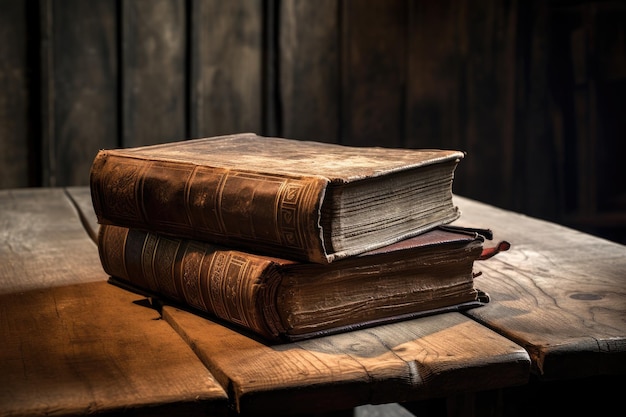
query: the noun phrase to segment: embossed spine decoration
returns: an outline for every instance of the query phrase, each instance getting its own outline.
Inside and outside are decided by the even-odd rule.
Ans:
[[[272,339],[284,332],[274,302],[279,279],[271,262],[264,259],[227,250],[208,253],[206,247],[191,241],[180,242],[163,236],[115,226],[107,226],[100,229],[99,241],[117,242],[116,244],[99,244],[100,255],[103,267],[107,273],[132,283],[151,292],[163,295],[178,302],[208,313],[234,324],[248,328]],[[261,282],[260,276],[269,277]]]
[[[99,222],[106,224],[118,224],[142,229],[157,230],[163,234],[180,235],[224,245],[257,250],[260,243],[270,251],[283,257],[310,258],[325,262],[325,253],[319,219],[322,199],[328,180],[314,177],[306,178],[284,175],[267,175],[194,165],[186,165],[173,162],[123,158],[102,151],[97,155],[92,167],[92,198]],[[100,199],[101,195],[108,195],[107,199]]]

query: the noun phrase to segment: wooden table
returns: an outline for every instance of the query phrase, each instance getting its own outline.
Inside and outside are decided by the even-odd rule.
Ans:
[[[135,411],[139,414],[182,412],[189,415],[225,415],[228,403],[226,392],[177,333],[137,296],[107,283],[108,278],[100,266],[96,244],[85,231],[76,207],[64,189],[20,189],[0,192],[0,332],[2,339],[0,346],[0,415],[74,415],[126,411]]]
[[[100,266],[94,237],[97,228],[87,187],[0,190],[0,335],[0,415],[70,415],[131,410],[138,415],[182,413],[193,415],[351,413],[353,408],[365,404],[401,403],[418,415],[432,399],[444,399],[448,414],[514,415],[517,410],[538,411],[519,403],[539,381],[552,381],[560,387],[594,378],[607,382],[626,374],[626,247],[551,224],[457,197],[464,222],[494,229],[497,238],[512,242],[512,249],[482,263],[476,286],[491,293],[492,303],[464,314],[449,313],[285,345],[267,345],[205,318],[165,305],[160,315],[143,296],[110,285]]]
[[[626,373],[626,246],[618,244],[555,224],[459,197],[457,202],[462,212],[460,224],[469,225],[489,225],[494,231],[494,240],[503,239],[512,242],[511,250],[500,254],[482,266],[483,275],[477,278],[476,285],[491,294],[492,302],[487,308],[468,311],[469,316],[525,348],[532,361],[530,385],[504,390],[507,404],[503,416],[608,415],[623,407],[621,396],[614,393],[623,390]]]

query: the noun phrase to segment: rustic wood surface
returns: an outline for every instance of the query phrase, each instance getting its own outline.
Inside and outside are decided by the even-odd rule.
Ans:
[[[27,290],[82,282],[105,281],[107,277],[100,264],[96,243],[92,241],[79,220],[78,211],[62,188],[44,188],[38,189],[25,188],[0,191],[0,276],[2,280],[0,287],[0,293],[14,293]]]
[[[0,329],[4,339],[0,354],[0,414],[25,414],[103,412],[132,408],[140,414],[150,406],[156,413],[167,412],[178,406],[191,413],[225,413],[227,406],[247,414],[275,412],[306,413],[347,410],[358,405],[416,401],[440,397],[463,399],[460,393],[526,387],[530,367],[541,381],[560,384],[585,377],[612,377],[625,374],[626,368],[626,247],[550,223],[500,209],[459,196],[454,197],[462,212],[460,224],[491,228],[495,234],[493,243],[503,239],[512,243],[511,249],[477,265],[477,286],[491,294],[490,304],[467,312],[446,314],[284,345],[269,345],[208,319],[170,306],[163,306],[163,321],[143,296],[107,284],[92,238],[97,230],[88,187],[0,190]],[[505,391],[505,397],[523,401],[516,391]]]
[[[169,306],[163,306],[163,317],[180,333],[222,385],[229,387],[229,394],[236,410],[243,413],[305,413],[347,409],[359,405],[398,402],[453,395],[461,391],[479,391],[527,383],[529,365],[527,353],[518,346],[459,313],[450,313],[295,343],[276,345],[268,345],[195,314]]]
[[[175,411],[199,415],[211,412],[226,414],[227,398],[222,388],[189,348],[159,316],[158,312],[142,304],[142,297],[102,281],[0,295],[0,332],[3,336],[0,358],[2,369],[0,376],[0,415],[69,415],[129,411],[157,414]],[[74,267],[80,269],[78,262]]]
[[[187,115],[187,95],[185,90],[187,86],[187,11],[184,2],[172,0],[120,2],[119,18],[124,41],[120,47],[121,65],[125,72],[120,81],[122,85],[122,125],[121,139],[125,146],[139,146],[185,138],[188,133],[186,129]]]
[[[278,83],[282,129],[281,135],[285,137],[323,141],[335,143],[339,142],[340,98],[341,94],[340,61],[341,46],[339,42],[340,30],[340,19],[338,15],[338,5],[336,0],[320,0],[313,2],[305,2],[289,0],[278,2],[279,19],[276,23],[280,25],[277,31],[279,68],[290,68],[290,71],[281,71]],[[302,21],[315,22],[315,24],[302,25]]]
[[[39,100],[32,103],[32,108],[41,110],[41,115],[35,111],[37,118],[31,118],[33,147],[40,147],[30,159],[41,165],[41,186],[83,185],[88,184],[90,166],[98,149],[117,146],[120,122],[117,104],[120,82],[117,72],[119,67],[117,36],[120,32],[115,1],[84,2],[79,0],[69,0],[61,4],[51,0],[42,0],[39,4],[40,56],[41,62],[37,61],[39,74],[37,86],[41,89]],[[34,25],[30,32],[38,33]]]
[[[262,48],[273,48],[272,42],[264,36],[263,21],[264,17],[263,2],[207,0],[187,2],[191,9],[187,11],[190,17],[189,38],[190,68],[188,86],[191,103],[188,108],[190,136],[194,138],[249,131],[260,134],[264,121],[264,111],[272,112],[273,103],[264,108],[265,104],[272,101],[274,97],[264,97],[264,87],[271,85],[273,73],[267,72],[275,67]]]
[[[209,411],[225,415],[227,402],[225,392],[190,349],[166,322],[162,321],[156,311],[143,305],[145,298],[111,285],[100,265],[96,246],[79,220],[78,212],[62,188],[0,190],[0,332],[2,339],[0,346],[0,415],[70,415],[133,410],[137,415],[148,411],[152,414],[174,410],[202,414]]]
[[[99,226],[93,209],[89,187],[82,186],[66,187],[67,194],[79,211],[83,225],[94,241],[96,241],[96,236]],[[408,417],[414,415],[398,404],[394,403],[381,404],[375,406],[366,404],[355,408],[352,412],[348,410],[338,413],[331,414],[336,417],[341,416],[367,417],[386,416]],[[442,411],[439,414],[445,413],[445,399],[434,399],[429,401],[429,405],[432,409],[431,401],[435,403],[438,411]],[[424,408],[423,402],[419,402],[419,407]]]
[[[491,228],[494,232],[494,240],[508,240],[512,246],[510,250],[500,254],[479,266],[483,274],[476,279],[476,286],[490,294],[491,302],[483,308],[469,311],[468,315],[526,348],[533,362],[533,372],[545,379],[561,379],[609,374],[622,374],[626,372],[626,246],[615,243],[554,224],[490,206],[470,199],[456,196],[455,201],[462,213],[457,223]]]

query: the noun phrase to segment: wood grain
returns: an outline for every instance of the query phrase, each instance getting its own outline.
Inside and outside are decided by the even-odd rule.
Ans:
[[[0,190],[0,294],[4,294],[82,282],[105,281],[108,277],[101,267],[96,245],[91,239],[80,221],[77,210],[62,188],[42,188],[38,189],[22,188],[24,189]]]
[[[110,285],[100,263],[96,246],[80,221],[78,206],[88,214],[88,187],[75,187],[75,201],[62,188],[0,190],[0,333],[4,336],[0,351],[0,415],[68,415],[115,412],[133,410],[137,415],[163,413],[174,410],[198,414],[209,412],[225,415],[227,402],[225,392],[189,348],[149,305],[146,298]]]
[[[30,416],[91,414],[129,412],[135,415],[166,415],[173,412],[194,415],[227,415],[226,393],[191,350],[159,316],[157,312],[143,304],[144,298],[104,282],[93,282],[0,295],[0,332],[3,336],[0,358],[2,369],[0,376],[0,415],[26,415]],[[8,276],[3,272],[0,279],[4,280]],[[54,260],[61,260],[64,256],[56,256]],[[66,256],[75,257],[68,251]]]
[[[491,228],[494,232],[494,240],[508,240],[512,245],[511,249],[479,265],[483,274],[476,279],[476,285],[491,295],[491,303],[483,308],[470,311],[468,315],[526,348],[533,362],[533,371],[545,380],[625,373],[626,369],[626,247],[615,243],[548,222],[497,208],[455,195],[455,201],[462,213],[457,223]]]
[[[190,109],[191,137],[203,137],[240,132],[250,132],[261,133],[262,129],[263,56],[262,52],[263,38],[263,4],[259,1],[228,1],[210,0],[206,1],[192,0],[191,5],[191,54],[190,91],[191,105]]]
[[[513,248],[477,265],[482,274],[475,279],[478,287],[490,293],[491,303],[463,314],[445,314],[291,344],[268,345],[195,314],[165,306],[162,313],[169,327],[154,310],[145,307],[147,299],[107,284],[90,234],[96,227],[88,187],[0,190],[0,328],[6,340],[1,347],[0,400],[2,414],[78,413],[87,411],[116,412],[128,406],[141,415],[149,405],[155,413],[172,411],[175,404],[190,412],[223,412],[226,401],[222,387],[228,387],[231,407],[245,413],[306,413],[348,409],[357,405],[441,398],[458,398],[463,393],[521,386],[528,380],[530,367],[539,379],[551,382],[625,374],[626,247],[544,221],[497,208],[459,196],[454,197],[462,212],[459,224],[492,228],[495,240],[509,240]],[[161,366],[173,359],[175,368]],[[202,400],[192,400],[194,391]]]
[[[42,78],[42,148],[43,186],[88,185],[89,170],[98,149],[118,146],[119,125],[117,103],[119,81],[118,72],[118,53],[117,36],[118,28],[116,4],[115,0],[101,0],[90,2],[71,0],[61,3],[45,0],[41,2],[42,24],[42,70],[45,74]]]
[[[282,135],[291,138],[337,143],[339,139],[340,109],[340,73],[338,0],[329,0],[306,2],[289,0],[280,2],[279,26],[278,30],[279,42],[279,86],[281,109]],[[315,23],[303,25],[303,21]]]
[[[187,91],[187,40],[186,3],[174,0],[120,2],[123,44],[122,49],[123,70],[122,85],[123,130],[122,135],[122,143],[124,147],[138,146],[184,139],[188,137],[187,126]]]
[[[163,316],[183,337],[222,385],[229,387],[229,394],[236,410],[242,413],[306,413],[345,409],[364,404],[376,404],[446,396],[461,391],[477,391],[521,384],[527,381],[530,361],[526,352],[515,344],[458,313],[452,313],[429,317],[290,344],[268,345],[202,317],[170,306],[163,306]]]

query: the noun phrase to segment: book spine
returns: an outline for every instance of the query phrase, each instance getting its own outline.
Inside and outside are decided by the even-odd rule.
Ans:
[[[100,224],[113,224],[210,242],[283,257],[320,263],[328,263],[322,235],[320,215],[327,182],[323,177],[300,177],[271,175],[170,161],[156,161],[118,155],[111,151],[99,151],[92,165],[90,180],[93,205]]]
[[[284,331],[272,300],[276,295],[276,289],[280,280],[272,262],[266,259],[236,251],[216,249],[213,245],[185,239],[179,239],[133,229],[111,225],[101,225],[98,237],[98,245],[101,262],[105,271],[110,275],[152,293],[204,312],[257,333],[266,338],[275,339]]]

